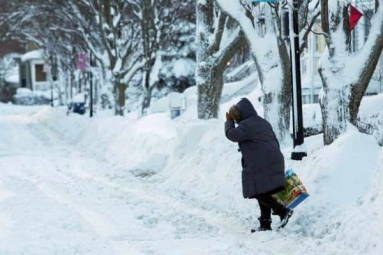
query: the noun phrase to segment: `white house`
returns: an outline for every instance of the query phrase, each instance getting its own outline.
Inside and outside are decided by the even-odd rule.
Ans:
[[[46,60],[43,50],[39,49],[28,52],[22,56],[19,60],[20,80],[20,87],[24,88],[28,88],[34,91],[46,91],[51,89],[51,85],[49,77],[49,70],[47,70]],[[52,79],[55,83],[57,80],[57,72],[54,71],[58,69],[54,67],[53,73]]]

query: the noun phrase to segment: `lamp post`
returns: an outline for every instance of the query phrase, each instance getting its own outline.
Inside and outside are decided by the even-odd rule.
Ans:
[[[89,72],[90,90],[90,107],[89,105],[90,113],[90,118],[94,117],[93,116],[93,77],[92,68],[94,65],[94,61],[92,52],[91,51],[89,58],[90,56],[89,64],[90,62]]]
[[[307,156],[307,150],[304,144],[303,116],[302,109],[302,101],[301,78],[300,66],[299,31],[298,9],[299,7],[298,0],[291,0],[288,2],[289,8],[289,26],[290,48],[290,56],[292,75],[293,94],[292,96],[293,104],[292,102],[293,125],[293,143],[294,147],[293,151],[291,155],[291,159],[296,160],[302,160],[303,157]]]
[[[289,41],[290,49],[291,79],[293,89],[292,92],[292,103],[293,125],[293,142],[294,148],[290,159],[297,160],[302,160],[303,157],[307,156],[307,150],[304,144],[303,119],[302,106],[301,72],[300,69],[299,28],[298,9],[299,7],[298,0],[287,0],[287,4],[288,8],[282,8],[281,18],[282,22],[281,27],[281,32],[282,38]],[[260,2],[279,2],[279,0],[252,0],[253,5]]]
[[[54,99],[53,86],[54,88],[53,81],[52,69],[53,61],[53,56],[51,52],[49,55],[48,68],[49,70],[48,71],[50,84],[51,100],[50,99],[51,103],[51,107],[54,107]]]

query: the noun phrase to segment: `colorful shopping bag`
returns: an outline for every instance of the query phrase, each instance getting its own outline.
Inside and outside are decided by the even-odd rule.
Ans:
[[[275,198],[282,204],[284,204],[287,208],[292,209],[294,208],[307,198],[309,195],[306,189],[299,178],[292,169],[288,169],[286,172],[286,189],[275,194],[272,196]]]

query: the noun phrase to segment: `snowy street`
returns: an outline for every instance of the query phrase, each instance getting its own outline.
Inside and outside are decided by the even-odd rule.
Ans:
[[[23,0],[2,1],[0,16],[0,255],[383,255],[383,0],[284,1],[280,0],[163,0],[64,0],[35,1]]]
[[[114,254],[138,255],[143,254],[294,254],[362,254],[376,254],[379,237],[371,238],[379,229],[372,231],[369,240],[353,245],[348,244],[354,237],[349,233],[359,234],[348,227],[339,228],[340,218],[336,218],[340,210],[336,208],[329,210],[324,204],[315,206],[314,197],[298,210],[287,227],[280,231],[250,234],[250,228],[256,226],[256,202],[242,200],[235,191],[228,190],[228,194],[236,195],[239,200],[232,203],[244,203],[247,208],[225,208],[225,203],[231,203],[230,199],[221,196],[220,200],[209,204],[200,200],[206,195],[197,189],[192,192],[200,192],[200,197],[194,200],[187,196],[178,196],[175,187],[170,189],[161,187],[161,183],[166,178],[166,174],[156,180],[148,181],[125,171],[123,165],[111,162],[108,157],[101,157],[78,145],[78,141],[67,139],[64,135],[41,122],[35,117],[48,109],[42,108],[26,108],[21,111],[7,106],[8,111],[0,111],[0,255],[17,254],[93,254],[97,255]],[[360,209],[356,208],[346,212],[346,217],[354,217]],[[347,234],[351,239],[341,239]],[[371,206],[371,216],[375,213]],[[254,208],[249,214],[248,208]]]
[[[218,221],[201,210],[189,207],[151,190],[133,186],[134,182],[124,185],[118,184],[97,174],[110,168],[109,164],[91,157],[85,153],[76,151],[76,147],[70,144],[42,125],[32,121],[25,115],[9,115],[0,117],[1,151],[0,167],[1,171],[0,194],[0,254],[145,254],[153,252],[153,254],[179,254],[184,248],[195,254],[207,254],[227,248],[220,245],[222,236],[219,232],[220,228]]]

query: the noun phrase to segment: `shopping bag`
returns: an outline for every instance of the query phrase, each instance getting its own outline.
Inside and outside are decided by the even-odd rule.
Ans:
[[[277,199],[279,203],[283,204],[286,208],[292,209],[294,208],[306,199],[309,195],[306,189],[299,178],[293,170],[294,169],[288,169],[285,174],[286,176],[286,186],[285,190],[283,190],[277,193],[273,194],[273,197]]]

